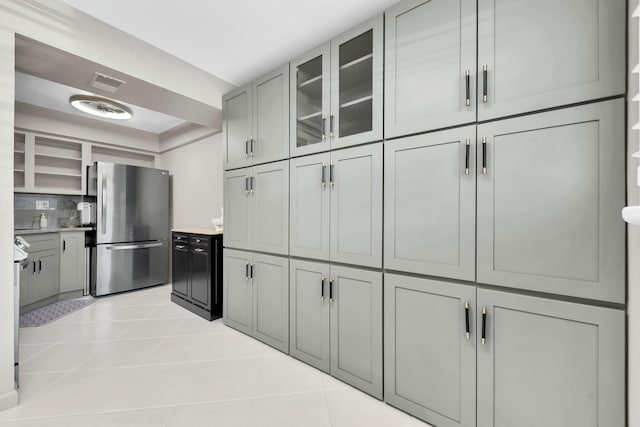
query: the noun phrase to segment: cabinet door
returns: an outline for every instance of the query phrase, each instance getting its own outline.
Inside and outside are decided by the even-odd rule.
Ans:
[[[330,43],[328,42],[290,63],[291,76],[290,81],[290,142],[291,146],[290,151],[292,157],[312,153],[330,150],[329,132],[330,90]]]
[[[224,151],[224,170],[241,167],[248,166],[252,164],[251,151],[252,127],[252,88],[250,83],[233,91],[223,96],[223,129]]]
[[[330,300],[331,346],[331,374],[353,386],[380,399],[382,398],[383,374],[382,355],[382,273],[351,268],[331,266]]]
[[[383,69],[383,14],[379,15],[337,37],[331,41],[331,109],[330,126],[331,148],[338,148],[382,139]]]
[[[331,192],[330,255],[331,259],[339,262],[372,267],[381,267],[382,259],[382,143],[333,152],[331,156]]]
[[[285,255],[289,255],[289,160],[253,167],[251,191],[252,204],[254,225],[252,246],[254,250]]]
[[[223,297],[224,301],[223,306],[223,319],[225,324],[249,335],[252,335],[253,316],[252,303],[252,282],[249,278],[252,255],[246,252],[231,250],[225,248],[223,252]]]
[[[482,323],[482,308],[486,308],[486,340],[483,345],[478,337],[477,349],[478,389],[478,427],[509,426],[547,427],[552,426],[602,426],[621,427],[625,425],[625,315],[624,311],[479,289],[477,293],[477,325]]]
[[[37,272],[32,283],[32,293],[34,301],[38,301],[55,296],[60,292],[60,258],[59,249],[51,249],[34,253],[34,258],[37,264]]]
[[[327,373],[330,373],[329,288],[329,265],[327,264],[291,259],[290,264],[290,355]]]
[[[329,153],[293,159],[290,162],[291,179],[290,186],[291,197],[290,202],[290,255],[325,260],[329,260],[329,228],[330,206],[329,172],[330,158]]]
[[[476,414],[476,348],[475,344],[476,328],[472,323],[475,306],[476,287],[465,285],[389,274],[385,274],[385,401],[432,424],[444,427],[475,426]]]
[[[625,93],[625,68],[626,40],[625,35],[626,5],[624,0],[597,1],[571,0],[562,1],[546,0],[532,2],[527,0],[478,0],[478,80],[479,84],[478,105],[478,120],[485,120],[621,94]],[[483,73],[486,65],[487,71],[485,87]],[[485,103],[482,96],[485,92],[487,96]]]
[[[84,290],[85,269],[84,232],[60,232],[60,293],[80,290]]]
[[[285,353],[289,354],[289,262],[288,258],[279,257],[260,254],[254,254],[252,267],[253,295],[253,336],[271,346]]]
[[[190,271],[190,286],[189,293],[191,301],[208,310],[211,306],[211,254],[208,246],[192,246],[189,251]]]
[[[289,157],[289,66],[288,64],[253,82],[253,126],[251,151],[254,164],[262,163],[284,159]]]
[[[179,241],[174,241],[172,252],[172,290],[177,293],[186,298],[189,298],[189,248],[187,243]]]
[[[393,140],[385,143],[385,268],[470,281],[475,281],[475,183],[475,154],[476,126],[467,127]]]
[[[37,274],[37,266],[36,262],[33,258],[32,254],[29,254],[29,262],[24,269],[20,273],[20,307],[28,305],[35,302],[33,295],[33,283],[35,279],[35,275]]]
[[[486,174],[478,167],[478,218],[477,281],[483,283],[620,303],[625,303],[625,227],[620,212],[625,203],[625,171],[624,100],[614,100],[579,107],[485,124],[478,127],[479,140],[486,137]]]
[[[476,64],[476,0],[405,0],[385,12],[385,138],[393,137],[474,122],[476,118],[475,76]]]
[[[253,241],[252,230],[253,232],[252,215],[252,211],[251,207],[253,200],[251,191],[252,179],[252,169],[250,168],[224,172],[224,185],[225,227],[223,238],[225,247],[244,249],[251,249]]]

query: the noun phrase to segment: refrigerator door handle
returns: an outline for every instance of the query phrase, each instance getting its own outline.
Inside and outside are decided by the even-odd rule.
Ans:
[[[105,248],[108,250],[126,250],[141,249],[159,247],[163,245],[162,241],[157,243],[138,244],[126,245],[120,245],[106,246]]]
[[[106,175],[103,174],[102,177],[101,188],[102,186],[102,201],[101,206],[102,210],[101,214],[102,218],[101,217],[102,225],[102,234],[106,234],[106,220],[107,204],[106,199],[107,201],[107,192]]]

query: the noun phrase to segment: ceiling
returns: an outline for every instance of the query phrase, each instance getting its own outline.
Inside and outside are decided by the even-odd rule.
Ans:
[[[241,85],[283,64],[398,2],[397,0],[207,0],[158,1],[154,0],[112,0],[106,1],[62,0],[70,5],[216,76],[236,85]]]

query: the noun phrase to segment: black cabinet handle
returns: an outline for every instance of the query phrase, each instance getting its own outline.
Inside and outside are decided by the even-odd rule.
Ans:
[[[250,264],[249,269],[250,273],[249,274],[250,279],[253,280],[254,278],[254,264]]]
[[[483,65],[483,103],[487,103],[488,101],[488,69],[487,64]]]
[[[248,194],[249,192],[249,177],[245,176],[245,194]]]
[[[334,165],[333,162],[330,166],[329,171],[330,169],[329,177],[330,185],[333,186],[334,184]]]
[[[41,259],[37,262],[39,263],[38,272],[40,273],[42,270],[42,261]]]
[[[484,345],[486,341],[486,326],[487,312],[486,307],[482,307],[482,327],[481,344]]]
[[[322,167],[322,186],[325,187],[326,187],[326,166],[323,162]]]
[[[470,106],[471,105],[470,92],[470,71],[468,70],[467,69],[465,74],[466,86],[466,106]]]
[[[486,137],[483,137],[482,144],[482,173],[485,174],[487,173],[487,141]]]
[[[33,267],[33,273],[31,274],[35,274],[36,272],[36,261],[32,261]]]
[[[324,277],[322,277],[321,280],[321,299],[323,303],[325,299],[324,290],[326,278]]]
[[[255,177],[251,176],[253,177],[250,177],[250,193],[253,193],[255,188]]]
[[[63,252],[67,251],[66,250],[66,241],[67,240],[63,239]]]
[[[254,144],[255,140],[252,138],[249,139],[250,143],[250,152],[249,152],[251,157],[255,156],[254,155]]]
[[[329,282],[329,300],[331,304],[333,301],[333,284],[334,282],[333,277]]]
[[[465,175],[469,175],[470,154],[470,139],[467,139],[466,142],[465,161]]]
[[[470,312],[469,303],[467,302],[465,302],[465,316],[466,334],[466,338],[469,339],[470,337]]]
[[[245,278],[248,279],[249,277],[249,263],[246,263],[245,266]]]
[[[335,117],[332,113],[330,116],[330,137],[333,138],[334,136],[334,119]]]
[[[249,153],[249,140],[247,137],[245,140],[245,157],[248,157]]]

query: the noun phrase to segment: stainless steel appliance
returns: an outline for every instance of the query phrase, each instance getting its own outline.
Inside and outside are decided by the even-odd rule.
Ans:
[[[28,263],[28,255],[27,250],[30,245],[21,236],[16,236],[14,239],[14,370],[14,377],[16,385],[19,385],[19,333],[20,299],[20,272]]]
[[[95,245],[91,249],[92,270],[91,274],[90,293],[95,296],[104,295],[161,284],[168,283],[169,241],[169,173],[165,170],[101,162],[96,162],[89,168],[88,179],[88,194],[97,197]]]

